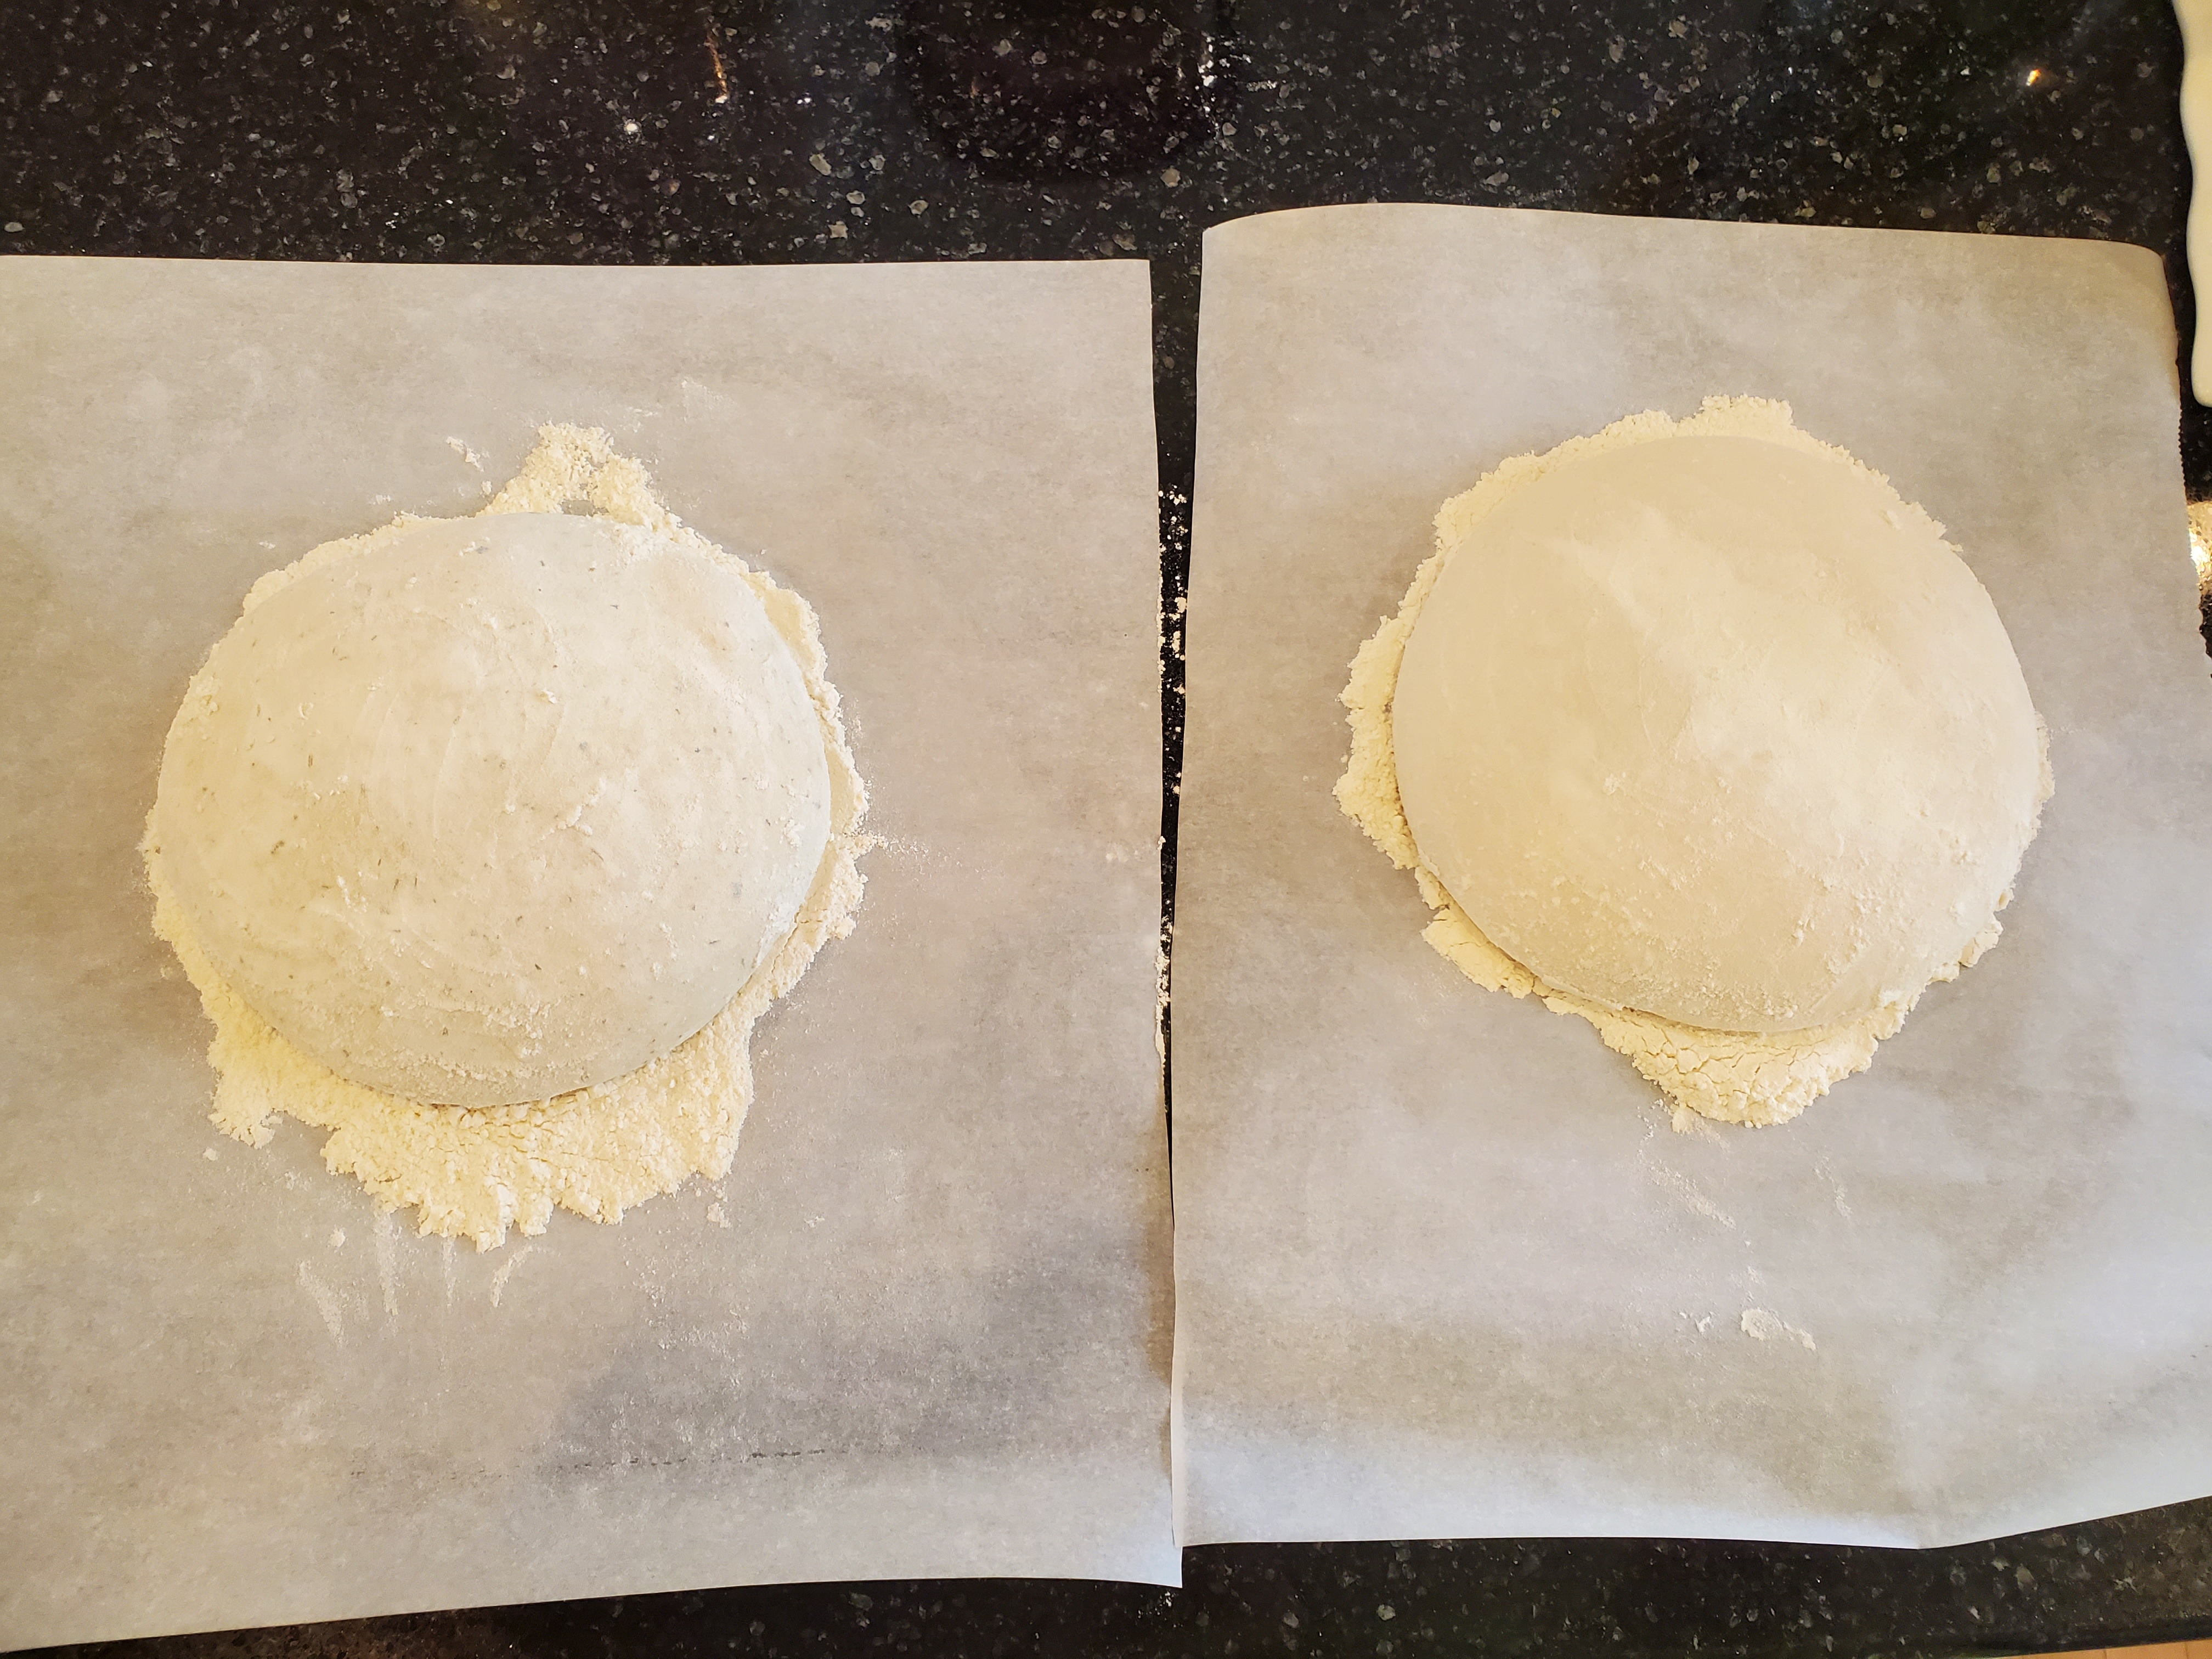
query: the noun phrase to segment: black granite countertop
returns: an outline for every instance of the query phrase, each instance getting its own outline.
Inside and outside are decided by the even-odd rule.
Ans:
[[[2188,172],[2176,111],[2180,40],[2162,0],[437,0],[17,1],[0,11],[0,252],[387,261],[692,263],[1141,256],[1153,262],[1166,592],[1179,588],[1191,463],[1199,234],[1220,219],[1278,207],[1382,198],[2122,240],[2165,254],[2185,349],[2193,313],[2180,246]],[[2212,1635],[2212,1500],[1989,1544],[1923,1553],[1747,1544],[1584,1540],[1213,1547],[1188,1553],[1186,1589],[1014,1582],[781,1587],[404,1617],[289,1630],[109,1644],[114,1653],[689,1655],[1838,1654],[1996,1654]],[[2212,495],[2212,421],[2190,404],[2180,433],[2191,495]]]

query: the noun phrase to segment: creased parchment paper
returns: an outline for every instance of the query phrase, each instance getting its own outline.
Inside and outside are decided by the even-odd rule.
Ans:
[[[0,1240],[0,1646],[784,1578],[1024,1574],[1176,1581],[1167,1465],[1168,1237],[1153,1022],[1158,905],[1157,524],[1146,274],[1140,263],[635,270],[22,260],[0,263],[0,673],[5,673]],[[568,1216],[488,1255],[411,1233],[319,1159],[319,1133],[288,1121],[257,1152],[209,1125],[208,1024],[158,940],[132,850],[183,685],[261,572],[395,514],[472,512],[550,420],[605,427],[685,521],[803,594],[818,612],[879,835],[856,926],[755,1030],[756,1097],[726,1181],[694,1182],[605,1228]]]
[[[2212,1480],[2212,712],[2178,470],[2173,332],[2158,260],[2142,250],[2071,242],[1650,221],[1450,207],[1371,206],[1282,213],[1215,228],[1206,240],[1188,689],[1173,983],[1181,1510],[1188,1541],[1553,1534],[1692,1535],[1934,1546],[2191,1498]],[[2057,787],[1996,949],[1954,984],[1936,986],[1873,1063],[1784,1128],[1674,1133],[1655,1092],[1580,1022],[1475,987],[1427,945],[1415,888],[1336,809],[1346,665],[1430,550],[1435,508],[1492,467],[1649,408],[1685,416],[1715,392],[1787,399],[1803,429],[1850,449],[1947,525],[2005,621],[2050,734]]]

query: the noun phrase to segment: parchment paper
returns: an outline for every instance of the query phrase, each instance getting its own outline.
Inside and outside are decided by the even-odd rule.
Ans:
[[[2177,447],[2173,333],[2157,258],[2129,247],[1991,238],[1644,221],[1476,209],[1382,205],[1275,214],[1207,234],[1174,1006],[1181,1486],[1187,1541],[1563,1534],[1698,1535],[1933,1546],[2212,1492],[2212,689],[2196,618]],[[2051,735],[2057,787],[1996,950],[1953,986],[1937,986],[1874,1063],[1784,1128],[1671,1133],[1653,1092],[1582,1023],[1473,986],[1423,942],[1417,891],[1336,810],[1346,666],[1430,550],[1435,507],[1496,464],[1654,406],[1684,416],[1714,392],[1786,398],[1806,430],[1850,448],[1947,524],[2002,612]]]
[[[0,1645],[753,1581],[946,1575],[1062,1575],[1176,1582],[1167,1464],[1168,1237],[1154,1024],[1158,902],[1157,523],[1146,273],[1141,263],[656,270],[257,265],[57,260],[0,262],[0,671],[5,677],[0,1184]],[[209,1127],[208,1025],[155,939],[134,849],[181,689],[262,570],[395,514],[472,511],[550,419],[602,425],[649,466],[673,510],[814,604],[880,835],[858,922],[756,1032],[757,1096],[731,1176],[647,1203],[611,1229],[557,1212],[546,1235],[483,1256],[408,1233],[319,1160],[319,1135],[288,1121],[258,1152]]]

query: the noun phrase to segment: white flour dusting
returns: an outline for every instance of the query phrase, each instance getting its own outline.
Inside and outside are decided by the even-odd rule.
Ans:
[[[297,1266],[298,1282],[307,1293],[334,1340],[343,1343],[343,1325],[342,1306],[335,1292],[320,1280],[303,1260]]]
[[[1648,1154],[1638,1152],[1637,1162],[1656,1183],[1680,1200],[1692,1212],[1730,1231],[1736,1228],[1735,1220],[1704,1194],[1687,1176],[1650,1158]]]
[[[1741,1316],[1740,1328],[1743,1334],[1761,1341],[1782,1340],[1793,1340],[1806,1349],[1813,1350],[1816,1347],[1813,1337],[1806,1331],[1785,1323],[1775,1312],[1761,1308],[1744,1310]]]
[[[1565,460],[1608,448],[1673,435],[1735,435],[1760,438],[1832,459],[1879,478],[1855,458],[1797,429],[1786,404],[1749,398],[1714,398],[1681,422],[1656,411],[1637,415],[1547,453],[1511,458],[1440,509],[1436,523],[1437,551],[1420,566],[1399,610],[1360,647],[1342,696],[1352,734],[1351,753],[1334,791],[1340,806],[1399,867],[1411,869],[1433,917],[1423,933],[1427,942],[1480,985],[1518,997],[1535,996],[1554,1012],[1579,1016],[1670,1099],[1677,1132],[1691,1127],[1691,1115],[1740,1124],[1770,1125],[1793,1118],[1838,1080],[1868,1067],[1877,1044],[1897,1031],[1911,1002],[1895,1003],[1850,1024],[1792,1031],[1741,1032],[1698,1029],[1635,1010],[1607,1006],[1546,984],[1484,934],[1420,858],[1399,793],[1391,712],[1399,673],[1414,625],[1454,547],[1498,503]],[[1994,942],[1999,929],[1993,920],[1956,962],[1937,970],[1936,979],[1952,979]],[[2041,790],[2051,793],[2046,748]]]
[[[483,513],[562,512],[575,503],[616,522],[641,526],[734,569],[753,587],[798,661],[819,718],[832,779],[830,842],[793,927],[721,1013],[673,1051],[610,1082],[544,1101],[477,1109],[424,1104],[373,1091],[340,1078],[283,1040],[223,981],[198,946],[166,880],[151,831],[142,848],[155,898],[155,930],[172,945],[216,1030],[208,1054],[218,1079],[211,1119],[224,1132],[254,1146],[268,1144],[280,1113],[328,1132],[323,1158],[332,1171],[356,1176],[387,1212],[413,1206],[418,1233],[468,1239],[482,1250],[502,1244],[511,1226],[529,1236],[544,1232],[556,1205],[596,1222],[617,1222],[627,1207],[676,1188],[695,1173],[716,1180],[727,1173],[752,1093],[750,1030],[772,1001],[792,989],[826,941],[848,934],[863,884],[856,860],[874,842],[859,830],[867,798],[845,738],[836,690],[829,682],[815,614],[804,600],[714,546],[667,511],[637,461],[617,454],[604,431],[548,425],[519,472],[486,503]],[[245,601],[248,610],[308,569],[374,549],[418,520],[405,514],[381,530],[322,545],[257,583]],[[300,1278],[336,1338],[343,1333],[337,1301],[302,1263]],[[377,1250],[387,1312],[397,1298],[381,1232]]]

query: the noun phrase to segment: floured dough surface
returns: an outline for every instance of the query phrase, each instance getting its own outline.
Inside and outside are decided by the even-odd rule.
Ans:
[[[307,896],[334,915],[286,921],[272,909],[248,928],[206,908],[225,883],[251,878],[259,836],[173,832],[193,815],[187,775],[165,786],[143,843],[159,934],[172,945],[215,1025],[216,1124],[243,1141],[266,1144],[279,1114],[326,1129],[325,1163],[361,1180],[386,1207],[416,1206],[419,1230],[496,1246],[513,1227],[538,1234],[556,1205],[602,1222],[696,1174],[726,1175],[750,1097],[750,1032],[772,1001],[791,990],[827,940],[848,934],[860,895],[866,792],[854,765],[811,608],[677,520],[603,432],[553,425],[513,480],[472,520],[397,523],[317,549],[254,586],[240,628],[301,586],[310,599],[286,635],[359,600],[418,645],[417,712],[503,679],[525,693],[431,740],[389,732],[397,663],[315,679],[326,706],[303,714],[215,678],[214,711],[185,699],[179,729],[238,699],[271,776],[244,779],[254,811],[320,812],[325,872],[357,866],[364,847],[422,872],[424,830],[458,860],[446,909],[426,913],[403,878],[399,898]],[[497,1103],[447,1104],[344,1076],[277,1026],[284,995],[244,986],[248,975],[290,969],[303,1001],[315,985],[377,1032],[414,1030],[380,1052],[404,1060],[438,1008],[476,1006],[467,1073],[528,1077],[546,1053],[590,1070],[640,1057],[590,1085]],[[286,712],[353,746],[355,772],[388,769],[376,830],[299,787],[307,751],[270,729]],[[557,545],[609,582],[556,597],[541,574]],[[540,903],[495,931],[485,924],[501,902],[566,884],[568,903]],[[523,975],[519,940],[573,954],[542,981]],[[496,565],[431,603],[455,560],[489,554]],[[627,598],[653,618],[610,623],[593,606]],[[624,878],[594,888],[586,872],[618,857]],[[599,1012],[622,997],[649,1034]],[[242,933],[267,963],[231,968]],[[380,975],[402,999],[363,1012]],[[394,927],[419,938],[410,974]],[[566,527],[520,521],[580,507]],[[335,944],[360,959],[343,969],[320,952]],[[698,740],[693,761],[669,752],[682,734]],[[570,997],[563,977],[599,983]]]
[[[1778,1122],[1867,1062],[1931,980],[1950,978],[1985,949],[2050,787],[2042,731],[1995,607],[1936,524],[1855,459],[1797,431],[1783,404],[1716,398],[1688,422],[1642,415],[1544,455],[1511,460],[1438,514],[1438,545],[1399,611],[1362,650],[1346,694],[1355,742],[1338,799],[1398,864],[1416,869],[1436,916],[1427,938],[1479,981],[1583,1016],[1680,1105],[1733,1121]]]
[[[1679,434],[1577,456],[1512,494],[1460,535],[1409,637],[1393,702],[1394,753],[1402,805],[1422,859],[1484,934],[1548,983],[1585,1000],[1711,1029],[1774,1033],[1838,1024],[1908,1004],[1990,923],[2035,823],[2041,763],[2034,712],[2007,635],[1985,592],[1936,526],[1866,471],[1764,437]]]
[[[725,1006],[793,924],[830,836],[829,774],[820,726],[797,660],[740,573],[645,528],[574,514],[518,513],[423,523],[287,582],[246,611],[193,680],[167,743],[154,823],[175,896],[209,959],[247,1002],[297,1048],[354,1083],[435,1104],[513,1105],[605,1082],[674,1048]]]

